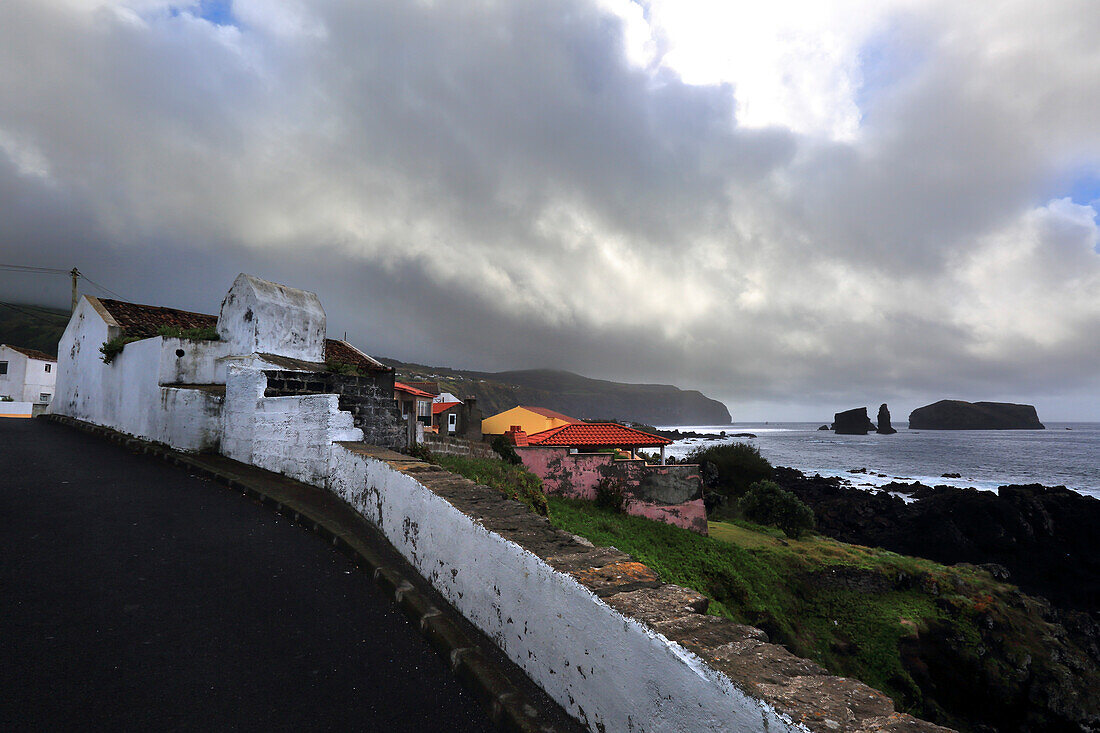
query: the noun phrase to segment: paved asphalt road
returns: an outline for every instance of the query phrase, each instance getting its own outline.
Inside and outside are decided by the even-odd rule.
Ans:
[[[40,420],[0,419],[0,730],[273,730],[480,731],[493,729],[482,710],[410,624],[364,573],[313,535],[223,487],[156,460],[60,425]]]

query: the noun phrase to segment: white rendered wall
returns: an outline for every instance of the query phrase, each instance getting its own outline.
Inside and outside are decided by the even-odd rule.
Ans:
[[[42,392],[51,395],[51,401],[55,391],[57,364],[29,357],[22,353],[5,345],[0,347],[0,361],[8,361],[8,373],[0,376],[0,395],[6,395],[17,401],[40,403]],[[49,373],[44,369],[47,365],[51,366]]]
[[[117,330],[109,327],[86,299],[82,299],[59,344],[58,379],[53,411],[146,439],[168,444],[183,450],[196,451],[216,447],[220,439],[221,397],[202,391],[162,387],[160,383],[173,381],[177,374],[173,367],[177,348],[190,350],[192,342],[160,337],[128,343],[109,364],[103,363],[99,347]]]
[[[594,731],[801,731],[766,704],[744,694],[725,677],[679,646],[611,608],[572,577],[555,570],[537,556],[481,526],[415,480],[384,463],[335,446],[329,486],[383,532],[391,542],[458,610],[499,645],[503,651],[555,700]]]
[[[237,277],[222,303],[217,329],[221,339],[229,345],[228,353],[237,354],[267,353],[314,362],[324,362],[326,316],[319,299],[314,293],[274,283],[243,273]]]
[[[263,397],[267,380],[263,372],[233,365],[228,369],[221,452],[228,457],[286,475],[306,483],[324,487],[327,483],[333,443],[337,441],[362,441],[363,432],[354,426],[352,415],[338,409],[338,397],[334,394],[276,397]]]

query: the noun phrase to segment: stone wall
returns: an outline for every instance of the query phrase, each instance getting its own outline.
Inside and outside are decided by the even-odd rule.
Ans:
[[[707,535],[707,521],[698,466],[680,464],[672,466],[651,465],[642,460],[616,460],[612,454],[571,454],[568,448],[545,448],[533,446],[515,448],[527,468],[542,479],[545,493],[593,501],[596,497],[598,483],[610,481],[622,485],[625,499],[624,509],[627,513],[667,523]]]
[[[399,449],[406,447],[407,433],[399,409],[393,399],[394,372],[379,372],[366,376],[337,374],[328,372],[310,372],[275,370],[265,370],[267,385],[264,392],[264,397],[309,395],[314,394],[334,394],[338,396],[339,409],[351,413],[353,425],[363,431],[365,442],[380,446]]]
[[[458,438],[429,434],[424,434],[423,443],[432,453],[452,455],[471,456],[481,458],[500,458],[487,443],[475,442]]]

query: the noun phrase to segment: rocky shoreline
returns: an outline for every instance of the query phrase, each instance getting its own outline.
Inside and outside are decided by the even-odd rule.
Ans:
[[[901,645],[900,652],[922,686],[954,696],[961,709],[973,708],[976,718],[990,722],[973,730],[1100,730],[1100,704],[1091,691],[1100,677],[1100,532],[1100,500],[1059,486],[1003,485],[996,492],[940,485],[894,482],[872,491],[847,485],[846,479],[805,474],[795,469],[776,467],[773,479],[813,508],[819,533],[849,543],[879,547],[905,555],[923,557],[947,565],[976,566],[1021,589],[1011,604],[1027,611],[1034,648],[1053,650],[1046,663],[1032,667],[1033,656],[1023,653],[1002,630],[1007,620],[992,612],[981,629],[976,658],[961,661],[956,651],[964,641],[929,627]],[[941,588],[945,601],[951,590]]]

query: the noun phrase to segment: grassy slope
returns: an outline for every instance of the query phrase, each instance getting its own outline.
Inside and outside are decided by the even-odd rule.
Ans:
[[[0,306],[0,343],[33,348],[56,356],[58,342],[69,320],[68,311],[29,305],[13,304],[10,306]]]
[[[849,545],[818,536],[787,540],[779,531],[744,523],[711,522],[709,538],[642,519],[600,510],[591,504],[550,497],[550,518],[555,525],[601,545],[614,545],[657,571],[664,580],[693,588],[712,598],[710,612],[765,629],[773,640],[841,675],[855,677],[891,695],[901,709],[965,729],[973,722],[973,698],[940,680],[931,682],[924,663],[945,666],[944,659],[912,661],[948,649],[955,675],[970,677],[978,689],[993,688],[1030,662],[1037,670],[1046,664],[1057,674],[1065,671],[1050,653],[1051,627],[1015,588],[998,582],[983,571],[969,567],[950,567],[882,550]],[[937,639],[928,652],[921,646]]]

